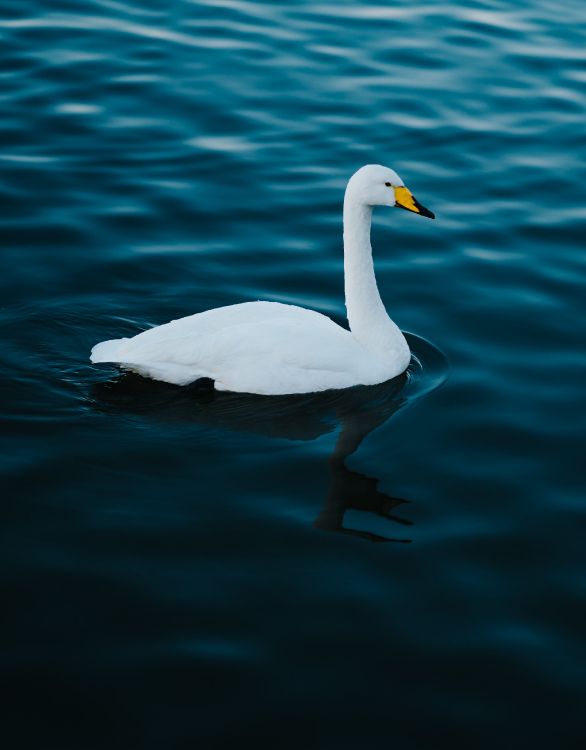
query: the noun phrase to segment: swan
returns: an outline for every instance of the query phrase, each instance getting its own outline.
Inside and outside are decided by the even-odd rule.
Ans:
[[[181,386],[203,379],[212,381],[216,390],[265,395],[299,394],[382,383],[399,375],[407,369],[411,355],[406,339],[387,314],[378,290],[374,272],[370,233],[373,206],[399,207],[425,217],[435,218],[434,214],[417,201],[394,170],[380,165],[365,165],[351,177],[346,188],[343,207],[345,296],[349,330],[340,326],[323,314],[294,305],[264,301],[247,302],[213,309],[175,320],[144,331],[133,337],[104,341],[92,347],[91,363],[111,363],[149,378]]]

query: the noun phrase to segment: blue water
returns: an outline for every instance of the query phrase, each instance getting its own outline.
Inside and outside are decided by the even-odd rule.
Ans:
[[[585,231],[586,5],[580,0],[429,2],[249,2],[245,0],[85,0],[4,0],[1,7],[0,162],[2,425],[0,429],[2,618],[3,733],[17,732],[16,748],[224,748],[242,746],[314,750],[411,748],[582,747],[586,670],[584,430],[586,400]],[[379,287],[390,314],[408,334],[414,357],[408,376],[383,386],[315,396],[271,399],[180,390],[89,364],[91,345],[211,307],[261,298],[309,306],[344,321],[340,206],[346,181],[355,169],[372,161],[392,166],[437,218],[435,223],[401,211],[377,210],[372,234]]]

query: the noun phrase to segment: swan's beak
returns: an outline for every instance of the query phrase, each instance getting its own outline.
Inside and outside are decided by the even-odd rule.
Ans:
[[[395,207],[399,207],[404,209],[432,219],[435,219],[435,214],[431,211],[420,204],[406,187],[402,186],[400,187],[395,187]]]

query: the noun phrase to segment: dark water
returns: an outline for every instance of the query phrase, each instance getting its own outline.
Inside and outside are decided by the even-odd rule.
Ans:
[[[3,733],[16,732],[13,748],[291,748],[582,747],[585,688],[584,447],[586,318],[584,312],[586,8],[581,0],[453,3],[180,1],[54,0],[50,3],[3,0],[0,128],[2,467],[1,525]],[[346,179],[368,161],[391,165],[438,218],[434,223],[402,212],[377,211],[373,235],[379,285],[391,315],[409,335],[415,358],[408,378],[378,387],[316,396],[268,399],[176,389],[88,364],[92,344],[214,306],[261,298],[310,306],[343,320],[341,202]]]

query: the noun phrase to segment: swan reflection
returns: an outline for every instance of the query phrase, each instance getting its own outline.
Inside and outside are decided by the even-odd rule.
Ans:
[[[314,394],[270,397],[214,391],[205,381],[186,388],[152,381],[133,374],[124,374],[112,380],[95,384],[92,390],[95,408],[104,411],[126,412],[168,422],[194,423],[228,430],[259,433],[267,436],[299,440],[311,440],[339,428],[339,434],[328,462],[330,481],[324,504],[314,523],[317,529],[350,535],[377,542],[386,541],[406,542],[411,541],[344,526],[344,517],[348,510],[361,511],[404,526],[411,525],[409,521],[395,514],[395,508],[407,501],[386,494],[378,489],[378,479],[350,470],[346,465],[347,458],[356,451],[366,436],[389,419],[407,401],[403,391],[408,378],[406,374],[380,385]]]
[[[314,522],[314,526],[322,530],[339,532],[376,542],[391,541],[409,543],[410,539],[396,538],[378,534],[365,530],[344,527],[344,517],[347,510],[354,510],[372,514],[408,527],[412,522],[393,513],[394,508],[410,501],[388,495],[378,489],[379,480],[348,469],[345,463],[347,457],[356,451],[364,438],[390,416],[402,404],[398,401],[394,410],[386,413],[382,419],[378,413],[368,412],[345,414],[341,420],[341,431],[333,451],[328,460],[330,475],[330,485],[322,510]]]

